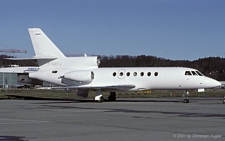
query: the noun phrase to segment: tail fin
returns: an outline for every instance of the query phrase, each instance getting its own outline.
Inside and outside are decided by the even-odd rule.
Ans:
[[[45,34],[41,29],[37,28],[29,28],[28,30],[30,35],[34,50],[36,57],[51,57],[62,58],[66,56],[55,46],[55,45]]]

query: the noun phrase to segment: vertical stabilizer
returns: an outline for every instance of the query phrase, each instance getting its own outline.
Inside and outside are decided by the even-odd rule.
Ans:
[[[30,35],[34,50],[36,58],[37,57],[49,57],[64,58],[65,56],[56,46],[45,34],[41,29],[37,28],[29,28],[28,30]]]

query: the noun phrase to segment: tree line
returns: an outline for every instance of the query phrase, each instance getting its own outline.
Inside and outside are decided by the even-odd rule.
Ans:
[[[200,58],[197,60],[192,61],[186,60],[171,60],[157,57],[153,56],[148,56],[142,55],[138,56],[118,55],[116,56],[100,56],[101,62],[99,67],[185,67],[194,68],[198,70],[204,74],[205,75],[210,77],[221,81],[225,80],[225,58],[216,57]]]

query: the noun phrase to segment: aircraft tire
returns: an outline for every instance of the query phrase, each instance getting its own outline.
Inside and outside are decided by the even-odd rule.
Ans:
[[[183,103],[189,103],[189,100],[188,99],[184,99]]]
[[[104,97],[102,95],[98,101],[99,103],[104,102]]]
[[[116,93],[114,92],[110,92],[110,94],[108,98],[108,101],[116,101]]]
[[[116,101],[116,97],[114,96],[109,96],[108,99],[108,101]]]

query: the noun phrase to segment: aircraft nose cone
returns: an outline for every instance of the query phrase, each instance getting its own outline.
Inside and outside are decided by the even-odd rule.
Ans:
[[[221,83],[220,82],[216,80],[211,78],[208,78],[206,79],[207,87],[211,88],[221,86]]]
[[[217,86],[221,86],[222,84],[218,81],[216,81],[215,84]]]

